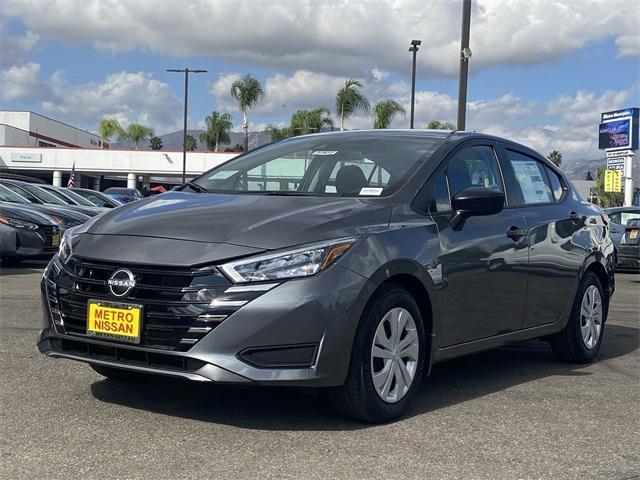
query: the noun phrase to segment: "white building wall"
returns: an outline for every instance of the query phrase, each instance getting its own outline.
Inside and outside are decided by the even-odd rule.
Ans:
[[[0,124],[0,145],[19,146],[23,146],[28,145],[33,146],[37,146],[36,140],[32,137],[30,137],[27,131],[3,124]]]
[[[15,137],[22,141],[18,143],[6,141],[2,141],[0,145],[26,145],[39,146],[39,141],[58,146],[88,148],[97,148],[100,144],[100,139],[98,135],[92,133],[43,116],[32,112],[4,111],[0,111],[0,124],[13,129],[21,130],[28,137]]]
[[[52,172],[57,171],[70,172],[75,161],[75,171],[91,174],[102,175],[126,175],[130,173],[141,175],[148,175],[168,177],[180,177],[182,173],[182,151],[148,151],[96,149],[34,148],[0,146],[0,169]],[[225,162],[238,155],[237,153],[191,152],[187,152],[187,176],[196,176],[213,167]]]

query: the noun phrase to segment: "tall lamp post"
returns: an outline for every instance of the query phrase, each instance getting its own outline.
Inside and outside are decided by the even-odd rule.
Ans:
[[[183,161],[182,184],[186,183],[186,143],[187,129],[188,85],[189,73],[207,73],[207,70],[197,69],[192,69],[187,68],[183,69],[168,69],[165,71],[176,73],[185,73],[184,94],[184,119],[183,142]]]
[[[472,54],[469,46],[470,30],[471,0],[463,0],[462,26],[461,35],[460,66],[458,102],[457,123],[457,130],[465,130],[466,116],[467,90],[467,85],[469,61]]]
[[[421,40],[412,40],[409,50],[413,54],[412,65],[412,85],[411,98],[410,121],[410,128],[413,129],[414,127],[414,118],[415,96],[415,90],[416,68],[416,55],[419,49],[419,45],[421,45]]]

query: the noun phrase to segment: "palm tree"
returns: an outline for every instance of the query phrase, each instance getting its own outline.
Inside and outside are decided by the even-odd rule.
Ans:
[[[428,123],[428,124],[426,128],[428,129],[449,130],[455,130],[456,128],[451,122],[445,121],[442,122],[438,120],[433,120]]]
[[[374,114],[375,114],[373,126],[374,129],[385,129],[390,128],[392,121],[399,115],[406,116],[406,112],[403,106],[393,100],[384,100],[377,102],[374,108]]]
[[[154,132],[152,128],[147,127],[137,123],[132,123],[128,125],[124,137],[134,143],[135,149],[137,149],[140,143],[145,139],[154,136]]]
[[[330,116],[329,110],[323,107],[307,110],[298,110],[292,115],[290,128],[292,135],[300,135],[320,132],[323,127],[333,127],[334,123]]]
[[[191,134],[187,134],[186,136],[185,147],[186,145],[186,150],[190,151],[194,151],[197,149],[198,143],[197,145],[197,140]]]
[[[112,138],[116,138],[120,139],[124,137],[124,131],[118,121],[115,119],[104,118],[98,122],[98,134],[103,140],[101,145],[104,149],[105,141],[109,142]]]
[[[154,150],[161,150],[163,147],[163,142],[161,138],[157,136],[152,136],[149,141],[151,149]]]
[[[276,125],[272,124],[272,125],[267,126],[266,130],[270,135],[272,141],[278,141],[292,136],[292,132],[291,128],[287,127],[283,127],[281,128]]]
[[[246,74],[240,79],[233,82],[230,89],[230,93],[233,98],[237,100],[241,112],[243,116],[243,121],[242,126],[244,134],[244,151],[248,151],[248,111],[261,101],[265,93],[263,88],[259,81],[251,76],[250,74]]]
[[[220,114],[219,112],[213,110],[212,114],[205,118],[206,130],[200,134],[199,138],[200,142],[206,144],[208,149],[217,152],[221,143],[229,143],[230,141],[229,131],[233,128],[232,117],[229,113]]]
[[[562,155],[559,151],[555,150],[554,150],[546,157],[554,164],[559,167],[561,165],[562,161]]]
[[[353,79],[347,79],[344,86],[337,92],[336,99],[336,113],[340,118],[340,130],[344,130],[344,120],[349,118],[356,110],[361,110],[366,113],[370,113],[370,105],[368,99],[358,90],[363,87],[362,83],[360,81]]]

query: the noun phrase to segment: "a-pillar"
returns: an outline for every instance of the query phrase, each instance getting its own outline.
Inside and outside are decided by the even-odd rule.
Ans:
[[[58,187],[62,186],[62,173],[59,171],[54,171],[53,174],[53,185]]]
[[[127,176],[127,188],[132,188],[132,189],[136,188],[137,178],[136,174],[133,173],[129,173]]]

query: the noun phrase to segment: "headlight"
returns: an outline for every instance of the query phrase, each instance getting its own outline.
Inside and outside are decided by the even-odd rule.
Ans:
[[[38,229],[38,225],[33,223],[22,220],[4,216],[0,215],[0,223],[16,228],[30,230],[34,230]]]
[[[72,255],[72,246],[73,228],[65,230],[61,240],[58,253],[58,257],[61,263],[64,264],[69,260]]]
[[[346,252],[357,239],[356,237],[349,237],[305,246],[290,250],[272,254],[251,257],[221,265],[220,269],[235,283],[240,283],[311,276],[327,268],[335,262],[340,256]]]

